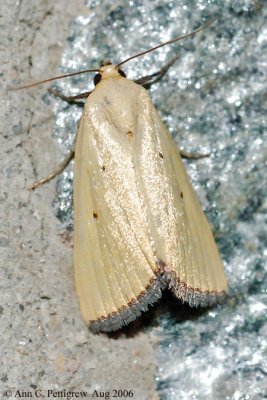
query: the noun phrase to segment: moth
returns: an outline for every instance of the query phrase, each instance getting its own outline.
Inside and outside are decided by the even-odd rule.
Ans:
[[[74,101],[83,97],[87,98],[79,125],[76,143],[70,155],[53,174],[33,185],[32,189],[49,180],[63,169],[74,156],[74,266],[75,284],[83,319],[93,332],[116,330],[134,320],[160,298],[163,288],[169,288],[177,298],[194,306],[208,306],[223,300],[227,292],[227,283],[222,262],[209,225],[200,205],[181,160],[181,153],[156,111],[147,91],[143,86],[162,76],[174,61],[158,72],[140,79],[135,82],[126,78],[125,74],[121,69],[122,64],[158,48],[195,34],[214,21],[208,23],[191,33],[162,44],[131,57],[117,65],[107,62],[102,63],[99,69],[83,71],[97,71],[94,81],[95,90],[73,97],[59,96],[68,101]],[[41,82],[48,82],[56,77]]]

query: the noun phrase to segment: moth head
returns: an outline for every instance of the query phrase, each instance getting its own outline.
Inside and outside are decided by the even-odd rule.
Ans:
[[[117,65],[112,64],[110,60],[105,60],[107,61],[101,61],[99,71],[100,72],[96,74],[94,78],[94,82],[95,86],[102,80],[104,79],[117,78],[126,77],[126,74],[120,69],[116,66]]]

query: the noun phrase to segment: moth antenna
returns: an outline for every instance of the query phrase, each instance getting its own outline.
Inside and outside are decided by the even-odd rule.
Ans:
[[[34,87],[45,83],[59,79],[60,79],[77,75],[85,73],[94,72],[100,72],[99,69],[86,69],[88,70],[84,70],[77,72],[70,73],[54,77],[50,78],[40,81],[29,84],[22,86],[13,88],[9,88],[9,90],[19,90]]]
[[[194,36],[196,34],[201,31],[205,29],[213,23],[216,19],[216,17],[213,17],[206,23],[194,31],[188,34],[183,35],[170,40],[166,42],[160,44],[154,47],[142,52],[136,54],[130,57],[116,65],[116,69],[117,69],[127,62],[135,58],[139,57],[156,50],[164,46],[168,45],[186,38]]]

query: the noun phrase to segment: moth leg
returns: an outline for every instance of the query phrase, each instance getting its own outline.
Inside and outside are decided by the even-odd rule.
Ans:
[[[91,91],[87,92],[84,92],[74,96],[66,96],[56,90],[52,88],[49,88],[48,91],[50,93],[57,97],[61,98],[62,100],[67,102],[70,104],[84,105],[84,103],[82,102],[78,102],[75,100],[83,99],[87,98],[91,93]]]
[[[146,88],[150,87],[153,83],[155,83],[161,79],[166,73],[170,67],[174,64],[179,57],[177,54],[173,59],[172,59],[164,66],[158,71],[154,73],[140,78],[134,81],[134,82],[143,86]]]
[[[75,152],[74,149],[74,144],[73,147],[70,152],[65,158],[58,166],[55,170],[46,177],[36,182],[27,189],[29,190],[33,190],[42,185],[48,182],[58,175],[62,173],[67,166],[74,157]]]
[[[205,154],[193,153],[187,152],[183,150],[179,150],[180,154],[180,155],[182,158],[196,160],[208,157],[210,156],[210,153]]]

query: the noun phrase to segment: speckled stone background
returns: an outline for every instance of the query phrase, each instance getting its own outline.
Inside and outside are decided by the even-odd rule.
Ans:
[[[266,320],[267,298],[266,274],[267,150],[267,98],[266,94],[267,56],[267,1],[248,0],[141,1],[82,0],[66,2],[59,0],[19,1],[11,0],[1,4],[1,94],[0,124],[1,156],[0,233],[1,294],[1,347],[0,392],[15,399],[18,390],[31,393],[33,398],[39,388],[46,399],[50,390],[61,393],[86,391],[89,399],[95,390],[105,392],[115,389],[133,390],[135,399],[258,400],[267,398],[267,327]],[[26,189],[29,184],[50,172],[68,152],[82,108],[69,106],[47,94],[45,87],[9,93],[6,86],[45,78],[59,73],[98,66],[100,60],[109,58],[117,62],[139,51],[194,29],[211,16],[217,16],[216,23],[198,36],[131,62],[124,69],[128,77],[135,78],[157,70],[176,53],[181,57],[164,78],[151,89],[151,96],[163,119],[181,147],[189,151],[210,152],[210,158],[187,163],[189,173],[214,230],[229,280],[230,296],[225,305],[208,310],[191,310],[165,293],[161,302],[130,327],[115,335],[94,335],[88,332],[81,319],[74,290],[72,266],[72,217],[71,194],[72,165],[60,178],[32,193]],[[92,75],[66,80],[55,85],[66,94],[74,94],[92,88]]]

